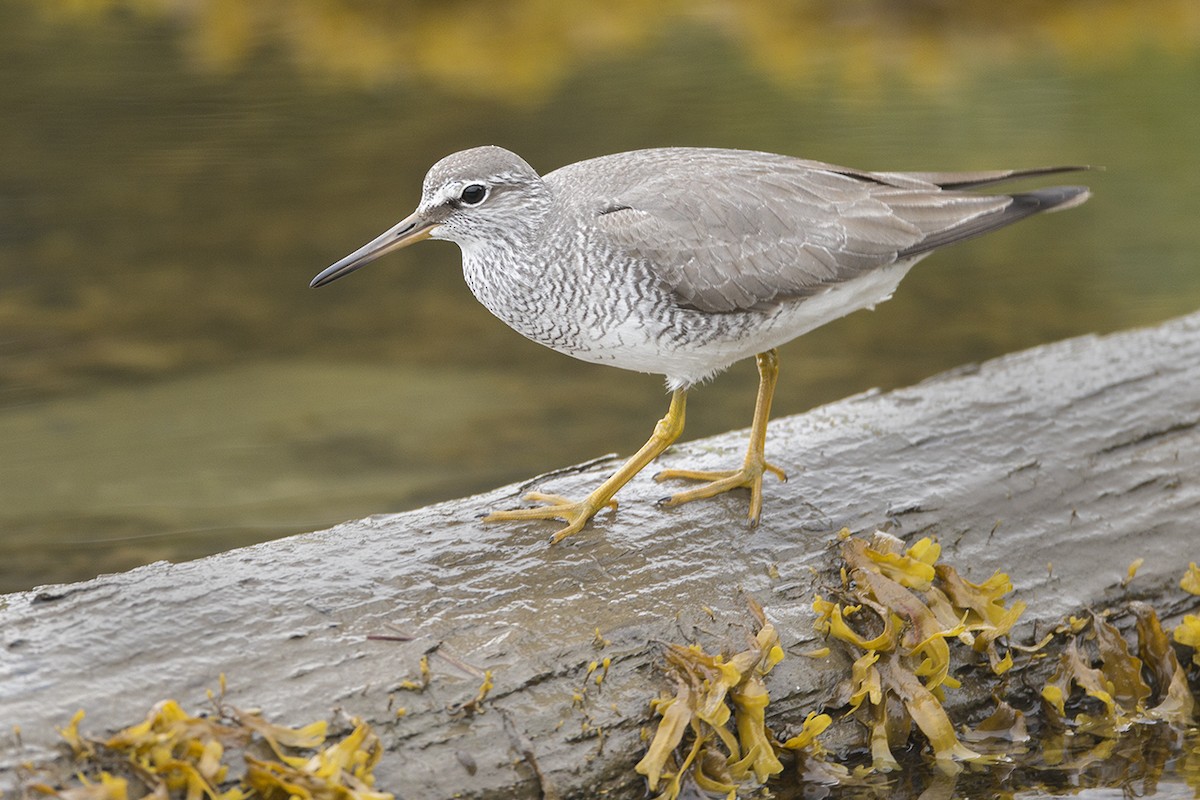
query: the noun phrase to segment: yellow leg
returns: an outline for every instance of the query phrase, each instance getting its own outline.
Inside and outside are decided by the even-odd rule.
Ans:
[[[760,376],[760,381],[748,449],[743,466],[738,470],[704,471],[671,469],[661,471],[655,476],[655,480],[680,479],[707,481],[703,485],[674,495],[659,502],[665,506],[673,506],[699,499],[706,498],[737,488],[749,488],[751,493],[749,517],[752,526],[757,525],[761,516],[763,474],[768,471],[785,481],[787,477],[782,470],[766,462],[764,451],[770,408],[778,375],[778,352],[773,349],[757,355],[756,359]]]
[[[564,497],[533,492],[526,495],[524,500],[546,504],[536,507],[493,512],[484,518],[485,522],[506,520],[561,519],[567,522],[567,526],[555,533],[550,542],[554,544],[577,532],[601,509],[608,506],[616,508],[617,504],[612,498],[616,492],[675,441],[683,431],[685,418],[686,389],[674,390],[667,414],[656,424],[653,434],[643,447],[586,498],[581,501],[572,501]]]

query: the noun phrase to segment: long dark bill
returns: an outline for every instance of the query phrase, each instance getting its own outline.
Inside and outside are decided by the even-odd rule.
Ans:
[[[428,221],[418,213],[414,213],[362,247],[320,272],[310,283],[310,287],[320,287],[340,278],[364,266],[386,254],[427,238],[436,223]]]

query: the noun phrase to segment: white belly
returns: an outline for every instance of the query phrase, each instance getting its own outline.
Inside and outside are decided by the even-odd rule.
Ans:
[[[740,360],[779,346],[821,326],[859,309],[870,308],[890,298],[901,280],[921,256],[873,271],[810,296],[785,303],[768,311],[715,315],[728,318],[729,330],[724,334],[710,335],[712,317],[697,322],[694,336],[673,337],[670,330],[654,329],[659,321],[645,315],[631,313],[590,342],[587,350],[569,354],[587,361],[607,364],[630,370],[667,375],[668,386],[672,389],[701,382]],[[704,312],[691,311],[684,314],[695,315]]]

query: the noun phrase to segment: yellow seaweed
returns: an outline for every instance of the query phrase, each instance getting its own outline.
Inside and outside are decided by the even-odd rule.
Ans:
[[[240,724],[260,735],[280,760],[288,762],[294,757],[286,754],[283,748],[317,748],[324,742],[327,731],[327,723],[322,720],[297,729],[271,723],[256,714],[239,713],[236,718]]]
[[[319,751],[299,765],[280,762],[266,762],[247,756],[246,783],[264,800],[289,800],[296,797],[305,800],[392,800],[392,794],[372,790],[374,779],[372,772],[382,753],[382,747],[377,737],[366,724],[359,720],[353,720],[354,730],[340,742]]]
[[[839,684],[834,703],[867,728],[871,762],[853,777],[901,768],[895,756],[917,728],[928,742],[935,765],[949,777],[962,770],[961,762],[989,761],[971,742],[1022,743],[1031,740],[1025,717],[998,698],[995,712],[972,730],[957,730],[943,704],[948,693],[960,685],[951,671],[951,656],[1001,676],[1014,667],[1014,650],[1026,654],[1029,665],[1046,656],[1040,652],[1053,639],[1066,640],[1053,674],[1042,686],[1043,712],[1048,719],[1038,745],[1043,763],[1075,769],[1114,757],[1118,733],[1137,723],[1165,720],[1173,724],[1194,725],[1195,703],[1184,672],[1152,609],[1138,610],[1138,647],[1135,651],[1111,622],[1090,612],[1071,619],[1034,646],[1020,646],[1007,640],[1026,606],[1009,598],[1013,582],[1002,571],[977,584],[963,578],[953,566],[938,563],[941,547],[927,537],[905,550],[899,539],[881,534],[871,542],[844,538],[841,586],[832,588],[833,597],[814,597],[815,629],[829,644],[804,654],[823,658],[839,647],[850,658],[850,676]],[[770,699],[764,677],[783,655],[776,630],[760,617],[761,627],[749,648],[731,656],[708,655],[699,646],[668,648],[667,661],[691,694],[670,737],[669,704],[660,703],[663,719],[639,773],[654,753],[660,765],[650,788],[663,790],[659,798],[677,798],[689,774],[692,789],[734,798],[782,771],[781,752],[793,751],[800,774],[835,774],[816,738],[834,722],[830,715],[810,713],[798,732],[782,744],[774,739],[764,720]],[[1177,643],[1200,649],[1200,616],[1188,615],[1173,633]],[[839,780],[852,774],[842,767]]]
[[[117,733],[104,742],[104,747],[124,754],[147,774],[153,776],[166,790],[175,791],[185,790],[188,800],[206,796],[215,800],[239,800],[244,794],[236,788],[221,793],[217,787],[224,779],[227,769],[220,760],[224,750],[221,739],[235,741],[244,737],[238,728],[222,725],[214,720],[190,715],[175,700],[164,700],[154,705],[144,720]]]
[[[816,737],[825,731],[832,723],[832,719],[829,715],[810,712],[805,719],[800,732],[783,743],[782,748],[797,750],[809,747],[816,741]]]
[[[942,628],[937,619],[926,605],[908,588],[880,573],[862,570],[853,572],[859,585],[865,582],[871,597],[908,623],[908,627],[901,637],[901,643],[905,646],[911,648],[934,635]]]
[[[1154,696],[1158,703],[1147,711],[1148,716],[1179,725],[1193,725],[1195,721],[1195,699],[1190,690],[1186,674],[1175,653],[1153,609],[1144,603],[1136,602],[1130,604],[1137,617],[1138,653],[1149,670],[1157,690]]]
[[[978,652],[987,647],[997,638],[1008,634],[1026,608],[1024,602],[1016,601],[1009,607],[1005,607],[1002,597],[1012,591],[1011,581],[1005,573],[998,572],[981,584],[975,584],[961,577],[954,568],[948,565],[938,565],[937,569],[939,581],[949,599],[958,607],[970,611],[965,622],[970,630],[977,632],[975,648]]]
[[[737,794],[737,785],[729,774],[727,766],[723,760],[718,758],[702,758],[694,770],[692,775],[698,787],[705,792],[718,795],[724,794],[728,800],[736,800]],[[709,774],[709,770],[714,768],[723,770],[722,776],[714,776]]]
[[[883,621],[883,630],[878,635],[871,639],[865,639],[845,621],[840,604],[833,604],[829,617],[828,628],[828,634],[864,650],[893,650],[898,644],[898,636],[896,630],[895,615],[890,613],[885,615]]]
[[[946,639],[958,637],[965,629],[961,623],[949,629],[944,628],[937,618],[921,600],[908,589],[880,574],[867,572],[861,573],[874,596],[909,623],[909,629],[900,639],[907,648],[907,653],[922,659],[913,670],[916,674],[927,677],[926,688],[933,690],[949,680],[950,654]]]
[[[753,781],[759,785],[784,769],[775,752],[781,747],[766,726],[765,714],[770,698],[763,678],[785,657],[775,627],[766,620],[760,607],[753,603],[751,609],[760,625],[748,648],[731,656],[707,654],[700,646],[669,645],[664,654],[667,665],[677,684],[676,696],[659,698],[651,704],[661,717],[646,753],[634,769],[646,777],[650,791],[660,791],[659,799],[674,800],[682,789],[681,779],[688,773],[703,790],[735,795],[740,787]],[[807,737],[810,755],[816,752],[815,738],[824,728],[821,721],[810,717],[803,732]],[[676,769],[674,756],[690,732],[692,739],[686,755]]]
[[[917,560],[932,566],[938,561],[941,553],[941,544],[930,537],[924,537],[907,549],[907,554],[911,557]]]
[[[1191,562],[1187,571],[1180,582],[1180,587],[1191,594],[1196,595],[1200,595],[1200,569],[1195,562]]]
[[[217,713],[215,717],[191,716],[173,699],[156,703],[141,722],[127,727],[100,743],[85,738],[77,730],[84,713],[79,712],[61,733],[84,762],[103,755],[107,764],[115,757],[122,758],[146,788],[137,794],[154,798],[181,797],[187,800],[244,800],[252,792],[263,800],[302,798],[310,800],[391,800],[391,795],[372,791],[371,770],[382,752],[378,739],[365,724],[355,721],[356,730],[340,742],[309,757],[286,754],[284,748],[315,749],[325,741],[326,724],[321,722],[295,729],[269,723],[257,714],[228,706],[209,694]],[[227,786],[230,768],[226,761],[231,746],[245,747],[255,735],[269,744],[279,761],[262,761],[245,754],[246,772],[237,785]],[[127,800],[124,779],[113,778],[102,772],[100,784],[86,784],[82,787],[52,792],[68,800]]]
[[[608,675],[612,661],[610,656],[604,656],[600,663],[600,669],[599,673],[595,675],[594,680],[596,686],[601,686]],[[589,674],[592,672],[589,669]]]
[[[90,743],[80,736],[79,729],[79,724],[85,717],[85,711],[80,708],[74,715],[66,727],[57,729],[59,734],[69,745],[76,756],[83,754],[90,754],[93,749]]]
[[[687,685],[680,683],[676,696],[658,703],[656,709],[661,717],[653,739],[646,753],[634,768],[637,773],[646,776],[650,791],[656,791],[666,763],[682,740],[692,716],[690,705],[691,693]]]
[[[888,727],[887,704],[881,703],[873,706],[873,716],[870,722],[870,750],[872,757],[872,767],[876,772],[886,773],[900,770],[900,765],[892,753],[888,733]]]
[[[849,703],[852,712],[858,709],[864,700],[868,700],[872,706],[878,706],[883,702],[883,698],[880,677],[875,665],[879,658],[879,653],[875,651],[868,651],[861,656],[852,664],[851,673],[851,692]]]
[[[409,691],[423,691],[429,684],[431,680],[431,669],[429,663],[428,653],[421,656],[419,663],[419,679],[415,681],[410,679],[401,680],[398,686],[399,689]]]
[[[998,739],[1011,742],[1024,742],[1029,740],[1030,736],[1025,720],[1024,714],[1004,701],[999,701],[996,708],[992,714],[964,734],[964,738],[974,741],[993,739]]]
[[[1142,678],[1143,661],[1132,655],[1124,638],[1112,624],[1092,613],[1096,641],[1106,678],[1106,684],[1114,699],[1128,713],[1135,714],[1144,710],[1146,700],[1150,697],[1151,688]]]
[[[826,600],[819,594],[814,597],[812,605],[813,610],[816,615],[813,625],[814,630],[821,634],[828,633],[829,629],[830,619],[834,608],[838,606],[839,604]]]
[[[1040,694],[1042,699],[1050,705],[1056,713],[1059,719],[1065,718],[1066,714],[1065,708],[1066,692],[1061,685],[1053,683],[1048,683],[1042,687]]]
[[[1173,637],[1176,642],[1187,647],[1192,648],[1193,652],[1192,660],[1195,665],[1200,666],[1200,616],[1186,614],[1181,624],[1174,629]]]
[[[97,783],[80,776],[81,785],[73,788],[56,791],[50,787],[38,784],[29,787],[45,794],[53,794],[61,800],[128,800],[128,782],[125,778],[115,777],[107,772],[101,772]]]
[[[1128,565],[1126,577],[1121,582],[1122,587],[1125,587],[1129,585],[1135,577],[1137,572],[1144,563],[1145,559],[1140,556]]]
[[[959,742],[953,725],[941,704],[934,695],[909,671],[896,663],[896,656],[890,654],[880,662],[880,673],[885,685],[903,704],[915,723],[926,737],[933,748],[936,761],[943,771],[953,772],[959,769],[952,764],[959,760],[974,760],[983,757]]]
[[[765,728],[765,710],[770,698],[760,675],[751,675],[731,695],[735,708],[735,722],[741,747],[747,754],[748,766],[760,783],[764,782],[772,775],[782,772],[783,767],[774,753],[773,740]],[[731,764],[731,771],[735,777],[739,777],[739,769]]]
[[[1107,716],[1113,717],[1116,710],[1116,703],[1112,695],[1113,685],[1102,670],[1089,666],[1084,660],[1078,649],[1078,640],[1072,640],[1067,646],[1063,656],[1064,662],[1069,670],[1071,679],[1088,695],[1100,701],[1105,707]]]
[[[1055,719],[1068,722],[1077,731],[1113,740],[1133,724],[1160,720],[1179,725],[1194,725],[1195,700],[1188,687],[1187,678],[1153,609],[1144,603],[1130,602],[1137,619],[1137,656],[1133,655],[1127,642],[1115,626],[1098,615],[1090,614],[1085,625],[1073,624],[1064,631],[1073,633],[1059,659],[1057,669],[1041,692]],[[1099,713],[1080,712],[1069,718],[1065,707],[1075,686],[1101,703]],[[1081,651],[1087,627],[1091,627],[1090,640],[1100,662],[1098,668],[1091,665],[1092,658]]]
[[[843,700],[869,730],[873,770],[882,771],[899,768],[890,750],[906,742],[914,722],[929,740],[936,761],[944,772],[955,772],[954,762],[982,757],[961,743],[942,706],[945,690],[959,688],[959,682],[951,673],[951,644],[957,642],[985,655],[994,674],[1001,674],[1013,666],[1011,650],[1001,655],[995,643],[1009,632],[1026,607],[1018,601],[1006,606],[1004,597],[1012,590],[1011,581],[1001,572],[978,585],[965,580],[950,566],[937,563],[942,550],[935,540],[925,537],[904,551],[899,539],[878,533],[870,543],[857,539],[847,539],[841,550],[849,571],[843,568],[844,603],[818,597],[814,603],[817,631],[851,648],[854,660]],[[851,608],[870,607],[883,622],[883,630],[873,636],[862,634],[850,620]]]
[[[849,565],[858,569],[877,572],[908,588],[919,589],[928,588],[935,576],[935,570],[931,563],[908,554],[883,551],[870,547],[862,539],[850,539],[843,548],[843,556]],[[921,555],[926,559],[931,552],[929,548],[921,548]]]

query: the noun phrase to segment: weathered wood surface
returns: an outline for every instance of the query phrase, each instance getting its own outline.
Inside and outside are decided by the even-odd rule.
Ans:
[[[933,533],[946,545],[944,557],[977,580],[1004,568],[1029,606],[1025,626],[1113,598],[1131,560],[1147,559],[1132,588],[1145,596],[1169,594],[1187,562],[1200,557],[1200,313],[1147,330],[1076,339],[1013,355],[887,394],[866,394],[773,423],[767,454],[791,475],[789,483],[767,482],[763,525],[747,530],[743,495],[662,511],[652,502],[668,492],[646,472],[620,494],[621,507],[558,547],[547,547],[550,523],[482,525],[478,514],[514,503],[522,487],[345,525],[181,564],[155,564],[123,574],[0,598],[0,783],[15,782],[14,763],[45,760],[60,725],[79,707],[89,711],[84,728],[97,733],[134,722],[157,700],[170,696],[195,709],[225,673],[230,703],[261,709],[273,721],[297,724],[328,717],[335,708],[373,723],[389,750],[377,770],[380,788],[408,797],[643,796],[632,767],[645,747],[638,734],[649,715],[646,703],[662,684],[655,665],[662,641],[741,646],[749,623],[745,593],[761,602],[792,654],[813,647],[811,595],[833,561],[832,534],[843,526],[866,532],[886,523],[903,539]],[[780,732],[820,704],[838,675],[817,661],[795,655],[771,673],[771,723]],[[421,693],[397,691],[399,681],[417,676],[419,657],[439,642],[439,652],[494,674],[495,687],[481,715],[453,716],[447,707],[473,697],[480,680],[442,657],[431,657],[432,683]],[[740,460],[745,435],[730,434],[673,448],[660,464],[717,468]],[[614,467],[609,461],[540,481],[546,491],[581,495]],[[608,655],[613,665],[601,688],[585,680],[588,663]],[[409,642],[368,640],[369,634],[412,635]],[[23,748],[7,735],[13,724],[22,728]],[[597,627],[609,643],[599,650],[593,639]],[[397,720],[388,697],[409,712]]]

